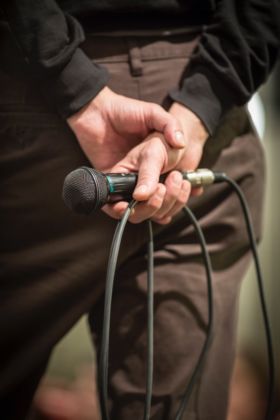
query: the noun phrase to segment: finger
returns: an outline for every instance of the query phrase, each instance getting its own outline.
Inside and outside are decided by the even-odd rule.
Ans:
[[[203,194],[204,190],[204,188],[202,187],[198,187],[196,188],[192,188],[191,192],[191,196],[199,196]]]
[[[152,221],[158,224],[163,225],[169,224],[172,220],[172,217],[165,217],[161,219],[153,218],[151,218]]]
[[[119,220],[123,215],[128,206],[128,202],[121,201],[113,204],[106,204],[106,205],[102,207],[102,211],[112,218]],[[134,212],[134,208],[131,210],[132,214]]]
[[[132,223],[139,223],[145,220],[149,219],[158,211],[161,206],[163,202],[166,191],[166,187],[162,184],[158,184],[155,192],[149,200],[145,202],[141,203],[140,203],[134,208],[135,212],[130,216],[129,221]]]
[[[150,141],[147,145],[142,151],[139,160],[138,179],[136,187],[133,194],[133,198],[138,201],[147,201],[152,195],[155,191],[157,187],[160,174],[162,169],[166,163],[167,159],[167,152],[165,147],[162,143],[160,139],[156,138],[155,137],[154,141]]]
[[[168,112],[164,110],[161,106],[154,104],[150,104],[146,109],[146,113],[144,117],[147,125],[150,131],[157,131],[161,132],[164,136],[169,145],[175,148],[183,148],[187,146],[187,141],[184,137],[183,129],[179,121],[173,116]]]
[[[177,202],[166,216],[166,217],[170,217],[172,218],[181,211],[184,206],[188,204],[187,203],[191,193],[191,186],[189,182],[185,180],[184,180],[182,184],[182,186],[180,194],[177,199]]]
[[[152,220],[158,223],[163,224],[169,223],[174,216],[179,213],[186,204],[189,198],[191,190],[191,186],[189,182],[185,180],[183,180],[181,188],[180,193],[177,197],[176,201],[174,205],[170,210],[169,212],[164,215],[164,217],[160,218],[157,217],[157,213],[153,218]]]
[[[177,200],[177,198],[180,194],[183,180],[182,174],[180,172],[176,171],[172,171],[167,177],[165,181],[166,191],[166,192],[163,203],[161,207],[155,216],[161,219],[165,217],[173,207],[175,204]]]

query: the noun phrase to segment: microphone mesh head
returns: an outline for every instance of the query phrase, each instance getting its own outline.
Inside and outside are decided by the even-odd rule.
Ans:
[[[73,211],[80,214],[90,214],[96,209],[102,207],[107,201],[108,190],[106,178],[103,174],[91,168],[82,167],[73,171],[66,176],[63,187],[62,197],[67,207]]]

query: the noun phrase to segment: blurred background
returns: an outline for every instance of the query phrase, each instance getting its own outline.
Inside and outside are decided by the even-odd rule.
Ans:
[[[265,120],[264,127],[262,123],[262,117],[259,113],[258,102],[256,107],[248,105],[260,130],[264,129],[263,142],[266,154],[267,168],[267,185],[265,205],[264,230],[263,239],[259,247],[259,251],[264,278],[266,299],[273,337],[276,385],[275,402],[275,414],[274,419],[280,420],[280,305],[278,299],[280,292],[279,272],[280,268],[280,225],[279,221],[280,205],[279,183],[280,179],[279,168],[280,144],[280,61],[267,83],[261,88],[259,93],[262,103]],[[259,420],[263,419],[265,407],[267,371],[267,356],[263,322],[260,310],[260,304],[254,268],[252,265],[243,283],[241,292],[238,337],[238,350],[235,371],[233,376],[232,391],[228,420]]]
[[[265,292],[273,336],[274,351],[276,366],[275,373],[277,381],[277,386],[275,396],[275,414],[274,419],[280,420],[280,308],[278,300],[280,293],[279,271],[280,267],[280,233],[279,222],[280,206],[279,171],[280,143],[280,62],[266,85],[262,87],[257,97],[250,103],[249,108],[262,139],[266,153],[267,167],[267,189],[265,206],[264,235],[262,242],[259,248],[262,268],[265,281]],[[240,302],[240,311],[238,335],[238,348],[235,368],[232,381],[228,420],[261,420],[265,409],[266,389],[267,359],[266,345],[255,273],[252,265],[243,283]],[[94,355],[85,318],[84,317],[56,347],[51,360],[47,374],[47,381],[62,377],[66,381],[72,381],[83,365],[92,365],[94,361]]]

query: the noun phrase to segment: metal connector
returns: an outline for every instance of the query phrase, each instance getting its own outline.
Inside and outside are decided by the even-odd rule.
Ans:
[[[192,171],[184,172],[183,174],[183,178],[189,181],[193,187],[198,187],[200,186],[213,184],[215,181],[215,176],[213,172],[211,170],[207,169],[197,169],[196,171]]]

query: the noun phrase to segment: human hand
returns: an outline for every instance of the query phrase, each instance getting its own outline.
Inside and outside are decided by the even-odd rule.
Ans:
[[[177,120],[173,116],[158,105],[125,97],[115,93],[107,87],[104,87],[95,98],[78,112],[66,120],[70,127],[75,134],[79,144],[89,160],[96,169],[106,171],[118,162],[123,159],[128,152],[137,144],[145,139],[151,132],[156,131],[162,134],[169,145],[175,148],[180,148],[184,147],[184,141],[182,132],[182,128]]]
[[[191,193],[191,187],[188,181],[183,180],[181,175],[178,170],[184,171],[196,169],[202,156],[203,147],[208,136],[207,131],[197,116],[185,107],[175,102],[169,110],[170,114],[176,117],[183,129],[186,144],[184,148],[179,150],[171,147],[160,133],[153,133],[148,136],[146,140],[132,149],[125,157],[112,168],[111,172],[138,172],[138,182],[133,195],[134,199],[144,202],[137,205],[130,217],[130,222],[137,223],[149,218],[161,224],[166,224],[170,222],[173,216],[177,214],[186,203]],[[120,218],[127,206],[126,202],[120,202],[115,204],[104,206],[103,210],[112,217],[116,218]],[[171,170],[165,181],[164,185],[158,182],[160,174]],[[197,195],[202,190],[194,190]]]
[[[202,156],[204,146],[209,135],[208,131],[202,122],[197,115],[193,113],[190,109],[176,102],[174,102],[169,110],[170,114],[176,118],[179,122],[182,127],[183,132],[184,136],[187,142],[184,152],[180,161],[176,169],[182,170],[184,171],[197,169]]]

